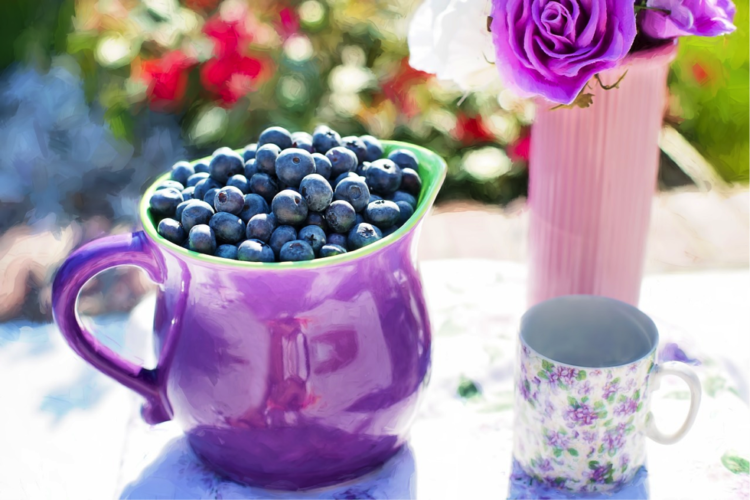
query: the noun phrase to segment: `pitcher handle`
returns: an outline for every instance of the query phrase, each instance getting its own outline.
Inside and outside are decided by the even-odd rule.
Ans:
[[[57,273],[52,288],[53,317],[65,339],[74,352],[98,370],[136,392],[147,400],[142,410],[143,419],[151,425],[171,419],[170,410],[159,385],[158,368],[148,369],[130,362],[99,342],[79,321],[76,306],[80,290],[95,275],[110,268],[123,265],[132,265],[143,269],[152,281],[161,285],[165,278],[159,255],[155,254],[144,233],[140,231],[135,233],[109,236],[88,243],[69,256]]]
[[[649,390],[653,392],[659,388],[661,379],[665,376],[672,375],[679,377],[687,384],[691,394],[690,406],[688,413],[681,427],[675,432],[671,434],[662,433],[657,427],[654,420],[653,414],[650,411],[647,416],[646,431],[646,435],[651,439],[660,444],[673,444],[682,439],[692,426],[696,418],[701,399],[701,384],[696,374],[692,369],[680,362],[670,361],[655,366],[651,381]]]

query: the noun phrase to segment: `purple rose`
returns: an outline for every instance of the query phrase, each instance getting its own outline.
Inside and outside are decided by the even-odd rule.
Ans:
[[[653,38],[666,39],[689,35],[704,36],[718,36],[733,32],[737,28],[732,24],[735,13],[735,6],[731,0],[647,0],[647,7],[660,10],[644,10],[640,16],[640,24],[642,31]]]
[[[524,96],[541,95],[555,102],[568,104],[572,102],[594,74],[615,67],[630,49],[636,34],[634,3],[630,1],[616,0],[492,0],[492,19],[491,28],[496,54],[496,65],[505,84]]]

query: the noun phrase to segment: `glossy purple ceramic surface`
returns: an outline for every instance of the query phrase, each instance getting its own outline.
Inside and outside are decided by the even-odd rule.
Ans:
[[[336,482],[368,472],[392,456],[405,441],[430,369],[431,332],[416,260],[416,243],[422,220],[388,244],[355,259],[309,268],[269,266],[242,267],[189,257],[143,232],[105,238],[88,244],[72,254],[59,271],[53,287],[53,311],[59,327],[73,349],[95,367],[147,398],[142,416],[151,424],[174,418],[182,426],[194,450],[205,461],[235,480],[265,487],[284,489],[308,488]],[[152,371],[129,363],[99,344],[79,323],[74,306],[81,286],[97,272],[119,265],[138,265],[159,285],[154,327],[159,358],[158,367]]]

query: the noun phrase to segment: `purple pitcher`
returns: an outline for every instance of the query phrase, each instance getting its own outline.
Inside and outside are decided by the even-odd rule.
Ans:
[[[145,192],[140,213],[144,230],[132,234],[112,236],[93,241],[72,254],[60,268],[53,286],[54,319],[73,350],[96,368],[146,398],[141,415],[151,425],[173,419],[183,428],[194,451],[206,462],[233,480],[269,488],[292,489],[316,487],[358,476],[381,465],[404,444],[430,371],[431,331],[416,259],[416,244],[423,219],[434,202],[447,170],[444,161],[432,152],[412,145],[384,141],[387,153],[397,148],[409,148],[419,158],[423,189],[414,216],[395,233],[357,252],[307,262],[267,264],[233,261],[191,252],[160,237],[148,213],[148,201],[162,177]],[[79,322],[75,304],[82,286],[98,272],[120,265],[134,265],[143,269],[158,286],[154,326],[158,356],[158,367],[150,370],[127,361],[98,342]]]

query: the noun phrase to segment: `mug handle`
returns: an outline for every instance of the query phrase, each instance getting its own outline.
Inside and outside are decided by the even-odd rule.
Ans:
[[[674,444],[683,438],[691,428],[696,418],[701,399],[701,384],[695,372],[684,364],[679,362],[670,361],[662,364],[657,364],[654,368],[649,390],[652,392],[659,389],[662,377],[672,375],[679,377],[687,384],[691,394],[690,406],[687,417],[680,428],[675,432],[671,434],[664,434],[657,428],[653,414],[649,411],[646,424],[646,435],[651,439],[660,444]]]
[[[169,408],[161,392],[158,369],[148,369],[130,362],[99,342],[79,321],[76,306],[80,290],[95,275],[110,268],[123,265],[132,265],[143,269],[152,281],[161,285],[165,278],[159,255],[155,254],[144,233],[140,231],[135,233],[108,236],[88,243],[69,256],[57,273],[52,288],[52,302],[53,316],[61,332],[74,352],[98,370],[144,397],[146,402],[142,409],[142,417],[151,425],[171,419]]]

